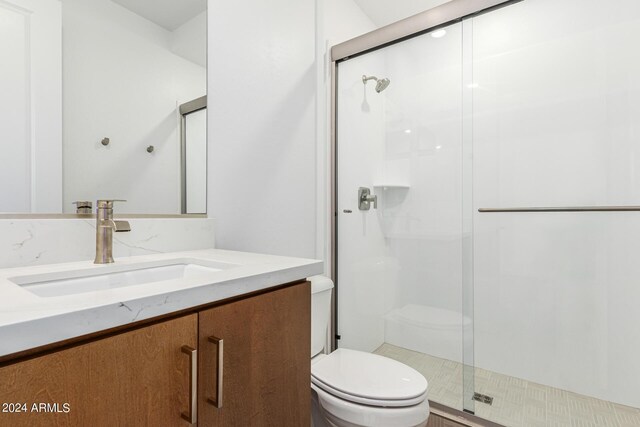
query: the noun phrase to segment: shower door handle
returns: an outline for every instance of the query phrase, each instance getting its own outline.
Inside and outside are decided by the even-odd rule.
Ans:
[[[374,209],[377,209],[377,195],[372,195],[370,189],[365,187],[360,187],[358,190],[358,204],[359,210],[369,210],[371,206],[372,201]]]

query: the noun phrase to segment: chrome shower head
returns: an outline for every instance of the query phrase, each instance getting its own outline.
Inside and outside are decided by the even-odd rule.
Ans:
[[[377,93],[381,92],[389,86],[390,82],[391,81],[387,78],[378,79],[377,77],[373,76],[369,76],[363,75],[362,78],[363,84],[367,85],[366,84],[368,80],[373,80],[377,81],[375,89]]]
[[[376,92],[380,93],[382,91],[388,87],[390,83],[390,81],[388,78],[385,78],[378,80],[375,88]]]

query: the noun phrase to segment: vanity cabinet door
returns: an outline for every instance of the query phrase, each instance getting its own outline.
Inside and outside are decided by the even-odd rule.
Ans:
[[[182,347],[186,345],[195,349],[197,342],[197,314],[193,314],[74,347],[6,366],[0,368],[0,401],[8,412],[0,411],[0,426],[109,426],[189,426],[188,422],[180,414],[184,412],[189,416],[190,376],[190,357]]]
[[[199,312],[199,425],[207,427],[214,426],[251,426],[298,427],[310,424],[310,286],[309,282],[298,284]],[[222,373],[222,383],[218,382],[218,373]]]

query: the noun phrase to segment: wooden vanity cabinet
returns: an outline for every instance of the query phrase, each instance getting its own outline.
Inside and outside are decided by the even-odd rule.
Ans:
[[[198,426],[206,427],[259,426],[298,427],[310,424],[310,285],[307,281],[195,312],[61,350],[17,361],[0,367],[0,427],[77,426],[122,426],[185,427],[191,425],[189,419],[197,408]],[[197,402],[195,391],[191,380],[197,381]]]
[[[0,368],[0,426],[24,427],[79,426],[186,426],[186,422],[180,417],[180,413],[189,410],[189,356],[182,352],[183,345],[195,348],[197,344],[197,314],[192,314],[34,358],[5,366]]]
[[[270,426],[277,427],[301,427],[310,424],[310,309],[311,299],[309,282],[300,284],[205,310],[199,313],[199,388],[198,392],[199,426],[252,427]],[[218,381],[222,372],[222,383]]]

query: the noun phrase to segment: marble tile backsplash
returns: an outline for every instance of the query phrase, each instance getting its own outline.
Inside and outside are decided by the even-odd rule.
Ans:
[[[87,219],[0,219],[0,268],[4,268],[87,260],[93,260],[95,253],[95,220]],[[131,225],[131,232],[114,233],[114,258],[157,253],[215,248],[214,220],[206,218],[170,219],[161,218],[128,219]]]

